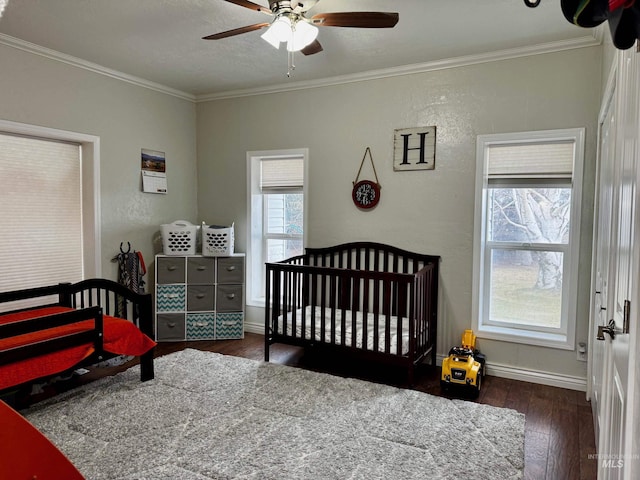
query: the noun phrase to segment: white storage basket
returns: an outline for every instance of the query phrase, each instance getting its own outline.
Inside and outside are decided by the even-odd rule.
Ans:
[[[212,225],[202,227],[202,256],[231,256],[234,252],[234,223],[229,227]]]
[[[198,226],[192,224],[186,221],[179,220],[169,224],[161,225],[161,229],[163,246],[163,253],[166,255],[195,255],[196,251],[196,243]]]

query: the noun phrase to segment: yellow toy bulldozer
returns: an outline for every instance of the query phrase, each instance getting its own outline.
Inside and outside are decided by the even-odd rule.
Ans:
[[[448,357],[443,360],[441,378],[441,386],[444,391],[448,391],[452,387],[457,387],[465,389],[475,397],[479,395],[481,388],[482,378],[485,372],[485,356],[478,351],[475,347],[476,337],[472,330],[467,329],[463,332],[461,345],[451,348]]]

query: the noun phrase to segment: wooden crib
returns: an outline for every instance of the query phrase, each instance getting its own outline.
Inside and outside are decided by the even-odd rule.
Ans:
[[[439,256],[425,255],[382,244],[369,242],[354,242],[326,248],[306,248],[305,254],[276,263],[266,263],[265,354],[265,361],[269,361],[269,349],[272,344],[279,343],[310,347],[319,347],[346,352],[367,360],[407,368],[408,383],[413,383],[415,366],[430,356],[432,366],[436,363],[437,316]]]

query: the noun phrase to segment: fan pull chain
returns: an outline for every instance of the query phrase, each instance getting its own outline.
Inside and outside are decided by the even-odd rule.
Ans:
[[[292,72],[295,70],[294,57],[294,52],[292,51],[288,51],[288,64],[287,77],[291,77]]]

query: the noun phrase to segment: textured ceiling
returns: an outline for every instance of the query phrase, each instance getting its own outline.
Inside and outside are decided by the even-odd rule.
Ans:
[[[221,0],[10,0],[0,23],[0,43],[30,44],[109,69],[193,95],[219,95],[225,92],[324,81],[409,66],[416,66],[472,56],[481,59],[483,55],[505,51],[543,51],[581,46],[593,40],[593,31],[568,24],[561,11],[559,0],[542,0],[538,8],[528,8],[519,0],[320,0],[309,13],[352,11],[396,11],[401,19],[394,29],[321,28],[318,39],[324,48],[323,52],[310,56],[296,55],[293,75],[287,79],[287,54],[285,49],[276,50],[260,38],[262,30],[215,41],[204,41],[201,37],[214,33],[270,20],[268,16]],[[253,0],[267,7],[268,0]]]

